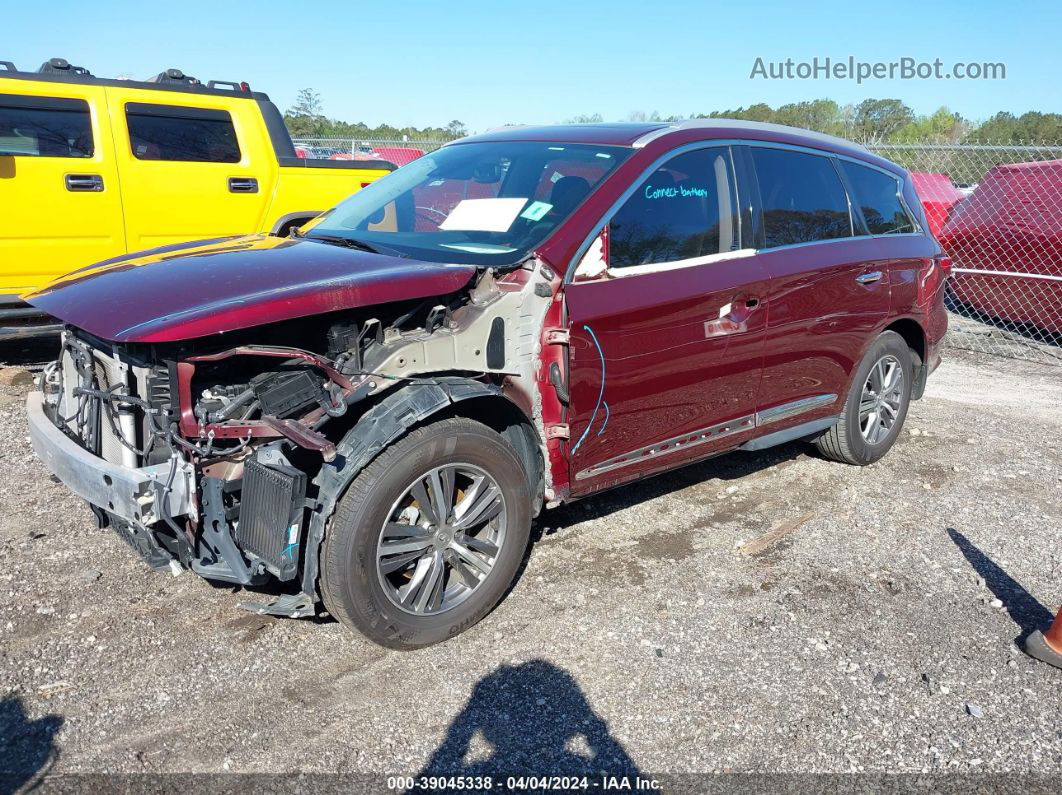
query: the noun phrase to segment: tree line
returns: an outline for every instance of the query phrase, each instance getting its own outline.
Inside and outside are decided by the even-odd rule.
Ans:
[[[1018,115],[1002,111],[983,121],[974,122],[944,106],[929,114],[917,114],[899,99],[867,99],[857,104],[840,105],[829,98],[784,104],[774,109],[765,103],[687,116],[662,116],[656,112],[633,111],[627,116],[627,121],[674,121],[687,118],[730,118],[783,124],[831,134],[866,143],[962,143],[985,142],[1005,144],[1039,143],[1062,144],[1062,114],[1031,111]],[[361,122],[347,122],[328,118],[324,113],[319,95],[308,87],[300,92],[295,102],[284,115],[285,123],[293,137],[369,139],[450,140],[467,134],[466,126],[457,119],[442,127],[395,127],[387,124],[371,127]],[[604,121],[600,113],[565,119],[567,123],[596,122]]]

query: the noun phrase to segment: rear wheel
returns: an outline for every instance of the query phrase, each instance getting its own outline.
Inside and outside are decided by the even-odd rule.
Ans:
[[[500,435],[476,421],[455,417],[417,429],[386,450],[355,478],[340,502],[325,541],[322,558],[322,596],[331,614],[381,645],[401,649],[416,649],[451,638],[481,620],[507,592],[518,570],[529,540],[531,498],[527,475],[517,453]]]
[[[894,332],[884,332],[874,341],[857,370],[838,423],[816,440],[816,446],[823,455],[836,461],[861,466],[875,462],[885,455],[894,443],[902,427],[908,410],[913,382],[913,356],[904,339]]]

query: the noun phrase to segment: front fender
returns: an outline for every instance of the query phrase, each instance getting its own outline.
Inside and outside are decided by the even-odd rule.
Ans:
[[[456,403],[473,398],[502,395],[501,390],[495,386],[465,377],[440,377],[431,380],[411,382],[389,393],[378,403],[367,411],[345,435],[338,445],[335,459],[324,464],[314,480],[319,489],[316,506],[311,515],[307,536],[302,582],[303,593],[314,595],[315,601],[319,599],[316,583],[319,570],[319,554],[327,523],[340,497],[356,476],[384,449],[415,425]]]

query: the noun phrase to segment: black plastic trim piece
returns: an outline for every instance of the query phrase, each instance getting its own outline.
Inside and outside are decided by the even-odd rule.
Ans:
[[[279,217],[274,223],[269,234],[277,236],[284,227],[289,225],[293,221],[301,221],[304,223],[320,215],[322,211],[302,211],[285,214]],[[297,225],[301,226],[301,223]]]
[[[207,109],[176,105],[166,105],[151,103],[129,102],[124,105],[126,114],[157,117],[212,121],[232,122],[231,114],[227,111],[215,109]]]
[[[485,347],[486,364],[489,369],[498,370],[504,368],[506,359],[505,350],[505,322],[503,317],[494,317]]]
[[[288,157],[278,157],[278,162],[281,167],[320,168],[355,170],[382,170],[390,172],[396,170],[397,166],[389,161],[379,160],[337,160],[310,158],[301,158],[294,156]]]
[[[0,94],[0,106],[41,110],[72,111],[89,113],[89,103],[83,99],[79,99],[6,94]]]
[[[910,397],[911,400],[918,400],[923,397],[927,384],[929,372],[929,367],[924,364],[919,365],[914,365],[914,369],[912,389]]]
[[[278,162],[283,166],[283,158],[295,158],[295,149],[279,109],[267,99],[257,101],[257,103]]]

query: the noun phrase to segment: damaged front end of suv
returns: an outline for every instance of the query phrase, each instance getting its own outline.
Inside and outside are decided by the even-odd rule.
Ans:
[[[536,342],[552,301],[554,274],[533,261],[498,278],[493,270],[458,272],[469,284],[455,292],[289,320],[235,332],[170,342],[112,342],[72,326],[63,333],[60,358],[47,368],[29,402],[33,446],[58,476],[91,505],[101,527],[111,526],[156,569],[183,567],[209,579],[253,587],[274,580],[298,583],[291,593],[250,608],[292,616],[311,615],[316,601],[317,554],[337,497],[368,460],[409,427],[462,401],[480,399],[476,413],[502,433],[525,460],[532,490],[542,495],[546,490],[541,406],[535,384]],[[226,246],[216,246],[214,256],[224,255]]]
[[[112,527],[156,569],[187,569],[211,580],[252,587],[274,582],[270,595],[242,605],[253,610],[296,617],[312,615],[321,599],[323,546],[338,506],[353,482],[383,451],[424,424],[461,416],[497,434],[506,450],[484,453],[451,440],[457,459],[416,474],[391,508],[359,507],[385,529],[370,545],[381,562],[370,588],[350,600],[382,604],[380,612],[347,621],[380,642],[406,649],[450,637],[488,613],[508,584],[505,573],[473,609],[469,598],[503,557],[513,573],[523,549],[501,553],[502,539],[525,548],[531,515],[567,486],[559,443],[564,394],[565,351],[549,342],[547,328],[561,323],[560,275],[533,254],[533,244],[558,225],[588,190],[565,199],[541,175],[548,148],[516,151],[458,145],[375,184],[291,238],[249,237],[158,249],[77,271],[27,299],[66,324],[59,359],[47,368],[27,402],[33,446],[52,472],[89,503],[101,527]],[[529,159],[522,196],[548,191],[553,201],[460,198],[475,190],[511,184]],[[575,159],[604,173],[602,152],[573,149]],[[493,465],[490,455],[516,457],[522,483],[506,481],[509,460]],[[327,607],[344,619],[343,597],[325,598]],[[499,235],[498,212],[511,216]]]

